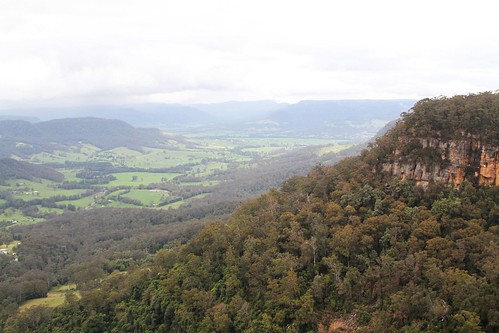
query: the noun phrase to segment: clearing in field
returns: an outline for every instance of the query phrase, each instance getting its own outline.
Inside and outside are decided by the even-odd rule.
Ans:
[[[41,306],[41,305],[49,307],[56,307],[64,304],[65,299],[67,293],[75,293],[76,297],[79,297],[79,293],[75,292],[76,288],[76,284],[67,284],[69,285],[64,285],[53,288],[48,292],[47,297],[28,300],[19,306],[20,311],[24,311],[30,308],[37,306]]]
[[[0,244],[0,249],[6,250],[7,254],[12,254],[15,252],[14,248],[21,244],[19,241],[12,241],[11,243],[5,244]]]
[[[128,193],[121,195],[127,198],[139,201],[145,206],[156,206],[167,199],[169,196],[169,192],[160,190],[133,190]]]
[[[133,187],[137,187],[141,185],[148,185],[150,184],[167,182],[180,175],[179,173],[162,173],[140,172],[124,172],[122,173],[114,173],[112,174],[116,179],[107,184],[106,187],[127,186]]]
[[[78,195],[86,191],[82,189],[75,189],[69,190],[57,188],[58,183],[51,181],[43,179],[37,181],[33,181],[21,179],[13,179],[8,181],[8,183],[10,186],[11,193],[15,198],[20,199],[27,201],[31,200],[36,199],[48,198],[56,196],[69,196]]]

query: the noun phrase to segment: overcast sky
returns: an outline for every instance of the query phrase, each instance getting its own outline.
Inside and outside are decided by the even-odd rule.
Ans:
[[[240,0],[0,0],[0,108],[17,106],[94,104],[143,102],[203,103],[233,100],[273,99],[292,103],[302,99],[417,98],[461,94],[499,89],[499,7],[494,1],[384,0],[300,1]]]

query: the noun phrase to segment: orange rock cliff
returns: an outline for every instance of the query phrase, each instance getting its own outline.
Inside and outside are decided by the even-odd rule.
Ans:
[[[382,169],[390,174],[401,178],[414,180],[419,185],[426,186],[430,181],[449,183],[459,186],[465,180],[482,185],[499,186],[499,147],[481,144],[480,141],[471,138],[467,139],[442,142],[436,139],[419,139],[422,146],[436,149],[441,155],[442,161],[447,162],[443,164],[439,163],[409,162],[404,162],[397,150],[393,152],[395,159],[394,163],[383,163]]]

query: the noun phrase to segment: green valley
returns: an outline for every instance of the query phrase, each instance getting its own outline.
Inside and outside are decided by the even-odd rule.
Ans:
[[[233,187],[232,191],[237,191],[238,182],[234,180],[238,173],[250,174],[255,173],[255,183],[261,182],[260,164],[279,163],[289,172],[276,176],[274,169],[268,177],[271,182],[250,190],[243,190],[238,199],[250,197],[278,184],[298,168],[305,170],[322,161],[328,161],[336,153],[352,147],[352,141],[327,138],[291,136],[261,136],[248,131],[226,131],[222,134],[211,131],[184,133],[182,139],[171,140],[168,136],[163,147],[154,146],[101,148],[89,143],[75,142],[53,149],[46,149],[26,155],[12,155],[15,159],[50,168],[61,175],[60,179],[48,179],[37,176],[10,176],[4,177],[0,190],[2,212],[0,221],[16,220],[20,223],[33,223],[67,211],[100,207],[144,207],[166,209],[176,208],[186,205],[204,205],[198,200],[212,195],[217,202],[232,200],[231,194],[218,194],[223,187]],[[300,163],[286,166],[285,159],[293,159],[301,154],[306,146],[309,151]]]

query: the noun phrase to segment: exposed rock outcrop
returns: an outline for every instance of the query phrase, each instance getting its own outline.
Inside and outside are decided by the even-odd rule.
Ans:
[[[393,152],[394,162],[383,163],[382,169],[390,174],[401,178],[414,180],[417,184],[425,186],[431,181],[447,183],[452,183],[457,186],[466,180],[476,184],[499,186],[499,147],[484,145],[478,140],[471,138],[464,140],[458,140],[443,142],[433,138],[418,139],[423,149],[428,148],[435,149],[441,158],[441,161],[429,163],[424,161],[408,162],[404,159],[400,152],[396,150]]]

